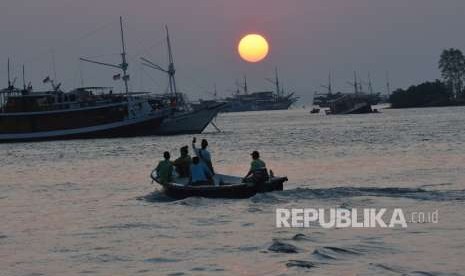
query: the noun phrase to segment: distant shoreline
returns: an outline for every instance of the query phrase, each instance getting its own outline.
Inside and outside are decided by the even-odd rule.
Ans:
[[[465,106],[465,102],[454,102],[452,103],[437,104],[429,105],[423,105],[411,106],[399,107],[395,107],[389,106],[384,109],[400,109],[419,108],[429,108],[448,107],[454,107]]]

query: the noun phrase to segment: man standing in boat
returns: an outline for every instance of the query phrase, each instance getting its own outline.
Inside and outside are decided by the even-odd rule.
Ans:
[[[209,168],[211,173],[215,175],[211,159],[211,155],[207,149],[208,145],[208,141],[206,139],[202,139],[201,143],[201,147],[199,150],[196,146],[196,137],[194,137],[192,141],[192,145],[193,151],[199,159],[202,164]]]

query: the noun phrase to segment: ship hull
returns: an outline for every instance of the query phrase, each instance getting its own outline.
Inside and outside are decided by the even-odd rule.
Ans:
[[[172,116],[165,119],[162,123],[159,128],[155,130],[155,135],[167,135],[190,134],[199,134],[203,132],[203,131],[213,119],[226,105],[225,103],[220,103],[208,106],[198,110],[176,114]]]
[[[240,112],[255,111],[259,111],[280,110],[285,110],[289,109],[293,102],[285,102],[281,103],[277,103],[260,105],[255,104],[243,103],[231,103],[228,108],[225,109],[221,112]]]
[[[159,135],[200,134],[226,104],[222,103],[198,110],[168,115],[165,113],[156,114],[142,118],[134,119],[127,119],[111,123],[79,128],[48,131],[41,131],[21,133],[0,133],[0,143],[5,142],[22,142],[37,141],[58,140],[81,139],[111,138]]]
[[[346,95],[336,100],[330,102],[330,110],[327,114],[339,115],[354,114],[364,114],[373,112],[372,108],[369,102],[364,99],[366,98],[356,94],[354,95]]]
[[[126,120],[113,123],[82,128],[72,129],[37,132],[9,134],[0,134],[0,142],[21,142],[38,141],[57,140],[80,139],[110,138],[121,137],[128,137],[143,136],[156,135],[158,129],[162,123],[163,117],[159,116],[147,116],[149,117],[130,120]]]

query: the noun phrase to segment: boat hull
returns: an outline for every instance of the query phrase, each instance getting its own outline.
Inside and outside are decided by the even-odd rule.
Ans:
[[[218,101],[214,100],[206,101],[202,101],[199,103],[194,105],[194,109],[195,108],[199,109],[214,103],[224,103],[225,107],[220,111],[224,113],[235,112],[262,111],[281,110],[287,110],[296,102],[298,98],[293,96],[293,94],[277,99],[271,94],[267,92],[265,98],[248,98],[247,99],[248,95],[244,95],[236,96],[233,98],[228,98],[224,100]],[[262,92],[257,94],[263,94]]]
[[[120,122],[83,128],[63,130],[27,133],[11,134],[0,134],[0,142],[22,142],[37,141],[58,140],[81,139],[109,138],[122,137],[130,137],[141,136],[156,135],[156,131],[161,125],[163,118],[162,116],[149,116],[145,118],[130,120],[125,120]]]
[[[155,135],[167,135],[190,134],[200,134],[217,115],[227,104],[222,103],[217,104],[213,105],[197,110],[176,114],[170,117],[165,118],[160,127],[155,130]]]
[[[353,114],[359,114],[372,113],[373,111],[371,105],[367,99],[367,95],[357,94],[348,94],[330,102],[329,107],[330,109],[328,114],[340,115]]]
[[[171,198],[180,199],[191,197],[222,198],[249,198],[259,193],[263,193],[275,191],[282,191],[284,186],[284,182],[288,181],[287,177],[273,177],[268,181],[258,186],[251,183],[243,183],[236,180],[232,184],[226,183],[217,186],[211,185],[196,186],[186,185],[187,179],[178,180],[172,183],[164,184],[159,183],[162,187],[165,194]],[[215,175],[216,178],[226,177],[233,178],[228,176],[220,175]],[[158,183],[157,178],[152,174],[152,179]],[[239,177],[234,179],[240,179]]]
[[[5,142],[22,142],[39,141],[58,140],[81,139],[113,138],[122,137],[135,137],[140,136],[163,135],[194,134],[200,134],[225,105],[223,103],[199,110],[188,112],[170,114],[165,112],[157,113],[136,119],[126,119],[106,124],[101,124],[93,126],[73,129],[18,133],[0,133],[0,143]]]
[[[353,107],[341,110],[329,110],[329,115],[343,115],[358,114],[362,114],[373,113],[373,111],[371,105],[367,103],[363,103]]]
[[[290,102],[282,102],[269,104],[265,104],[259,105],[251,103],[230,103],[229,107],[221,111],[224,112],[239,112],[258,111],[262,111],[283,110],[288,110],[293,103],[294,102],[288,101]]]

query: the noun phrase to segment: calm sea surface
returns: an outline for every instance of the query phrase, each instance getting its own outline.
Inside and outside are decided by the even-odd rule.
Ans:
[[[208,138],[217,171],[241,175],[247,171],[251,150],[259,150],[268,166],[278,175],[287,175],[289,179],[284,191],[261,195],[241,200],[226,200],[195,198],[173,201],[161,194],[158,187],[149,180],[149,174],[166,149],[176,156],[180,146],[189,145],[193,136],[61,141],[21,144],[0,144],[0,275],[289,275],[311,272],[317,275],[465,275],[465,107],[400,110],[383,110],[381,114],[342,116],[312,115],[303,110],[226,114],[218,116],[217,124],[224,132],[216,133],[210,128],[197,138]],[[408,228],[382,229],[324,229],[316,225],[306,229],[279,229],[275,227],[275,208],[333,208],[401,208],[406,212],[439,210],[439,223],[409,224]],[[279,241],[297,247],[297,253],[278,253],[268,249]],[[316,267],[308,268],[298,266],[312,263]]]

